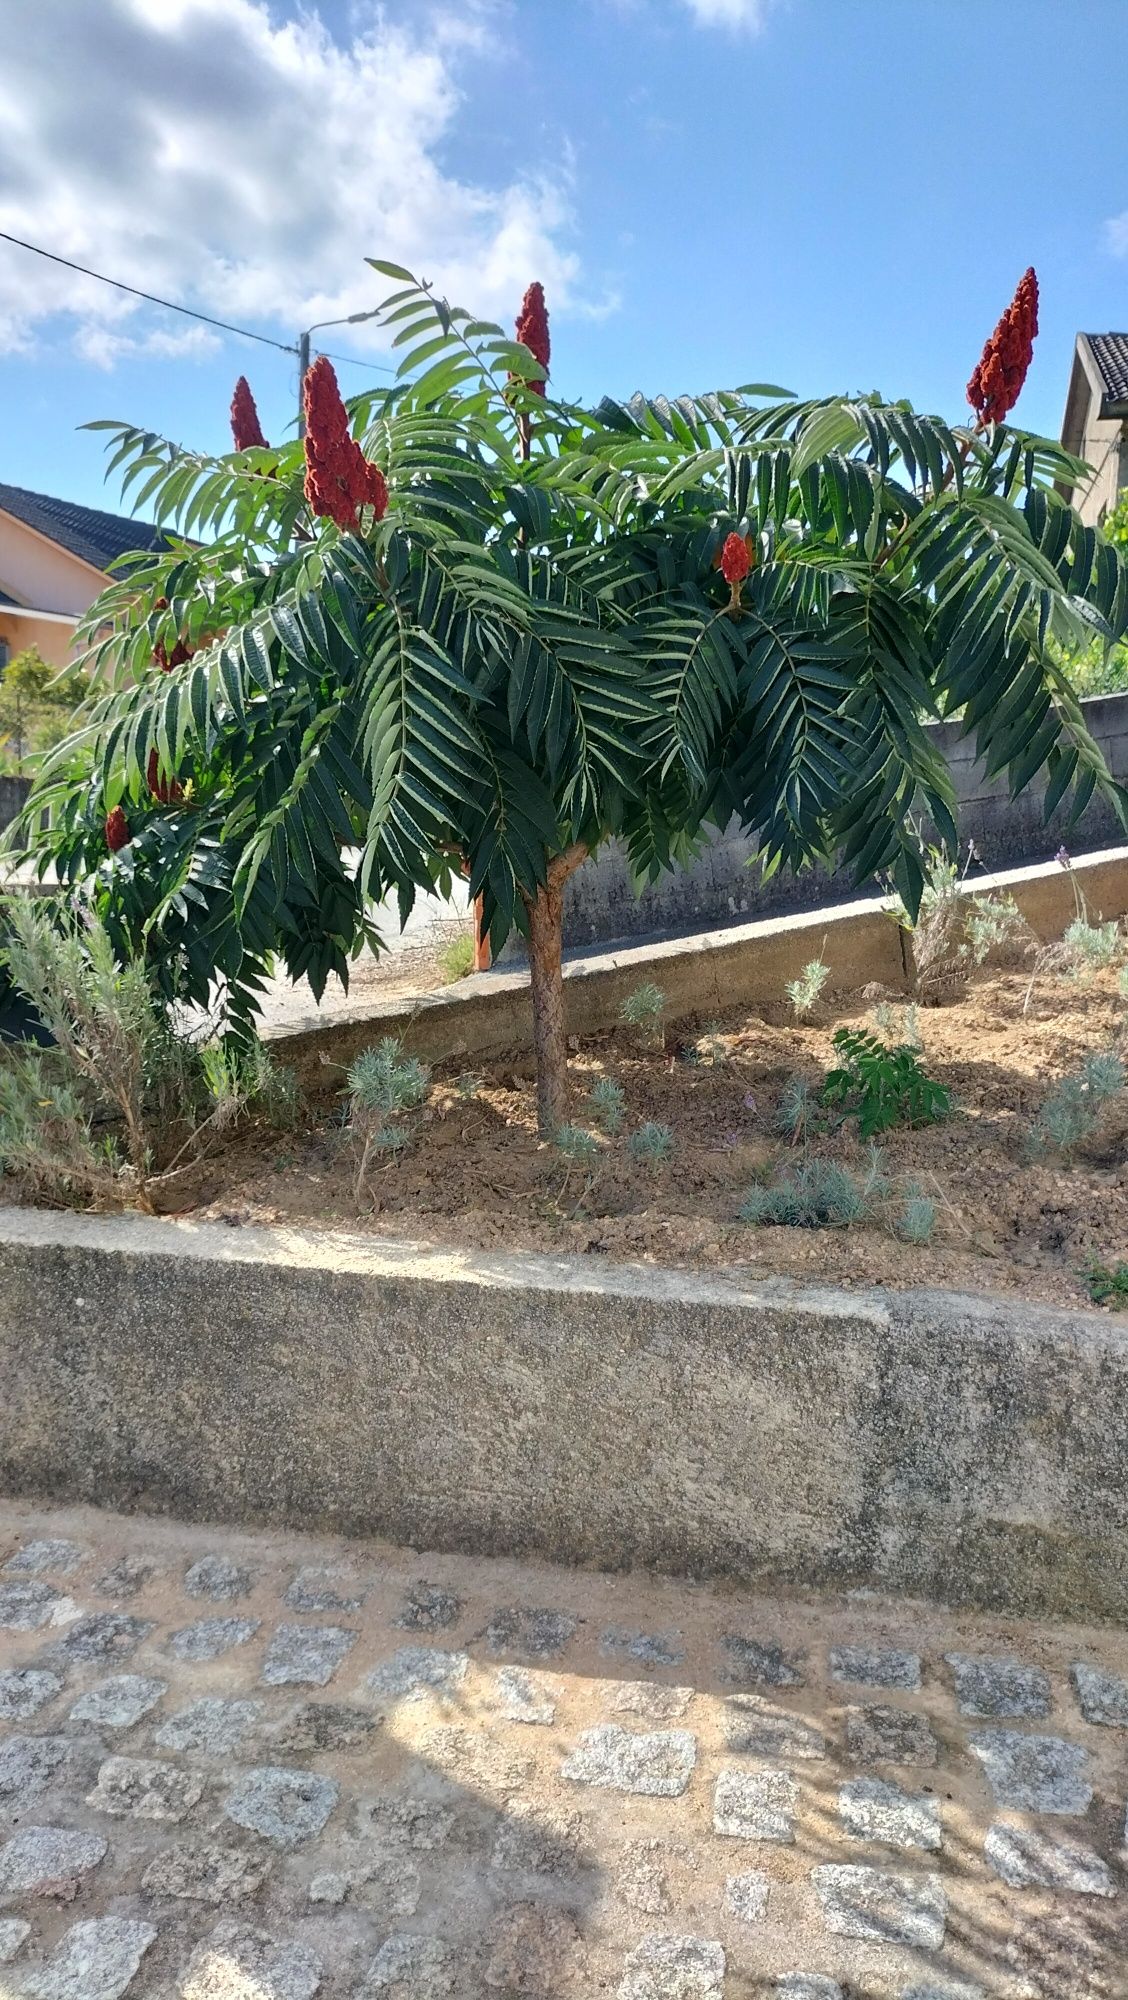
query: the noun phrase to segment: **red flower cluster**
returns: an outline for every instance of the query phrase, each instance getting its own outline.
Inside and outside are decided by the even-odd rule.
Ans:
[[[348,414],[343,403],[332,364],[326,356],[319,356],[306,375],[303,391],[306,471],[304,492],[313,513],[331,518],[344,530],[358,529],[360,508],[371,505],[379,521],[387,509],[387,487],[381,470],[366,460],[360,447],[350,434]]]
[[[168,652],[163,642],[158,641],[154,647],[153,658],[156,665],[166,674],[192,657],[193,649],[188,647],[183,641],[177,640],[171,652]],[[163,610],[168,608],[168,599],[162,596],[155,600],[154,609]]]
[[[230,420],[235,449],[241,451],[254,447],[266,447],[267,441],[262,431],[255,402],[247,380],[241,375],[236,384],[230,408]]]
[[[1035,270],[1030,266],[1020,281],[1011,304],[998,323],[967,386],[967,399],[977,413],[980,424],[1002,421],[1016,404],[1032,359],[1034,339],[1038,331],[1038,285]]]
[[[104,829],[107,845],[111,853],[116,853],[130,843],[130,831],[123,807],[119,804],[107,816]]]
[[[748,574],[751,567],[751,556],[746,539],[734,532],[728,535],[721,549],[719,566],[726,581],[731,585],[739,584]]]
[[[179,781],[170,778],[161,771],[155,746],[150,752],[147,769],[147,782],[150,793],[158,802],[166,805],[180,803],[183,798],[183,788]]]
[[[530,350],[536,360],[547,370],[549,365],[551,348],[547,311],[543,286],[540,282],[533,282],[526,290],[516,322],[516,339]],[[545,381],[534,381],[527,384],[530,389],[543,395],[545,391]]]

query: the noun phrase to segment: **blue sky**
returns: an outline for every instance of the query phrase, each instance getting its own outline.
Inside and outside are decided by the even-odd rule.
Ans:
[[[1035,263],[1042,287],[1042,328],[1019,417],[1057,434],[1075,331],[1128,327],[1128,0],[434,0],[294,7],[282,0],[5,0],[5,59],[0,79],[0,228],[282,340],[302,324],[374,303],[382,290],[362,257],[385,253],[436,278],[458,302],[510,318],[529,278],[545,281],[552,318],[554,382],[577,398],[775,380],[803,394],[877,388],[958,419],[967,376],[1026,264]],[[226,409],[236,375],[249,374],[268,436],[291,422],[295,371],[291,357],[140,307],[0,244],[0,479],[110,506],[97,440],[76,430],[87,417],[119,416],[208,449],[227,449]],[[381,362],[378,336],[359,326],[323,336],[330,350]],[[346,394],[379,377],[342,367]]]

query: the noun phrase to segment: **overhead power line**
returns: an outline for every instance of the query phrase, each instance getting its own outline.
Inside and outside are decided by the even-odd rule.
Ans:
[[[295,356],[299,353],[298,343],[286,343],[225,321],[138,288],[1,230],[0,239],[75,272],[149,303],[216,328]],[[335,355],[328,357],[345,364],[389,374],[395,373],[392,369],[353,357]]]

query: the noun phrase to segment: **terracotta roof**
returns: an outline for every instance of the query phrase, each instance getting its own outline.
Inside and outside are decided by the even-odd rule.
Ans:
[[[0,508],[102,572],[119,556],[134,550],[153,551],[165,547],[165,535],[152,524],[112,514],[0,482]]]
[[[1090,333],[1085,336],[1102,379],[1105,402],[1110,405],[1128,404],[1128,333],[1112,333],[1098,334]],[[1111,409],[1104,414],[1115,414]]]

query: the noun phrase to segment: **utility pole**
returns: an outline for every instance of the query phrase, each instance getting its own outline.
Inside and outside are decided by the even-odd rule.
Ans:
[[[310,366],[311,336],[313,332],[348,324],[357,324],[379,317],[380,308],[352,314],[334,321],[318,323],[300,333],[297,350],[299,363],[298,402],[298,435],[301,439],[305,434],[304,405],[304,382]]]

